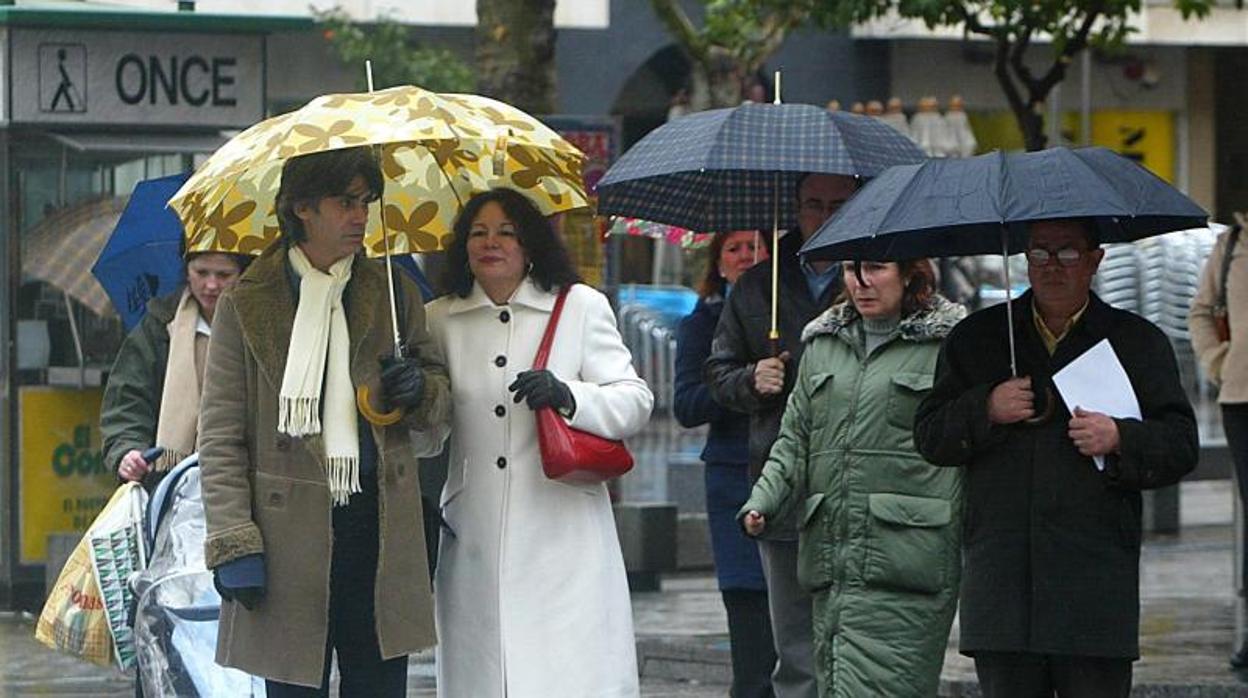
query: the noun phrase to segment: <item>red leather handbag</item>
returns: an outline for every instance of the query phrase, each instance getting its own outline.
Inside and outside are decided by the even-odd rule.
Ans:
[[[593,483],[600,482],[625,474],[633,467],[633,458],[622,441],[607,439],[572,427],[552,408],[541,408],[536,411],[538,437],[544,473],[548,478],[565,482]],[[566,286],[560,291],[534,361],[533,369],[538,370],[546,367],[555,332],[570,286]]]

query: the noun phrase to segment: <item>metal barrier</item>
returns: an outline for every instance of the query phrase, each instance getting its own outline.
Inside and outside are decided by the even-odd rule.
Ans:
[[[617,313],[622,338],[632,354],[634,368],[650,387],[655,399],[654,410],[666,410],[671,415],[674,401],[674,384],[677,328],[669,315],[640,304],[621,304]]]

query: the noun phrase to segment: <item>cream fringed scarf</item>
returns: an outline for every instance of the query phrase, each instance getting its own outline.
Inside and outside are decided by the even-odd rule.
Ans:
[[[200,399],[200,384],[196,361],[197,328],[200,317],[198,304],[188,289],[183,292],[173,319],[166,325],[170,342],[157,425],[156,443],[166,450],[153,466],[156,471],[166,471],[196,451],[197,427]]]
[[[350,495],[361,491],[359,476],[359,449],[356,405],[349,369],[350,337],[341,296],[351,277],[353,257],[348,256],[334,263],[327,274],[314,268],[298,246],[291,246],[288,255],[294,270],[301,280],[298,307],[295,315],[285,369],[279,395],[278,431],[294,437],[323,434],[328,485],[334,506],[346,504]]]

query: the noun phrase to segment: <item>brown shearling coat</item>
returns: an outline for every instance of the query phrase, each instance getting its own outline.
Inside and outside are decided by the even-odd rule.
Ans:
[[[236,286],[218,302],[208,357],[199,431],[203,497],[207,525],[206,562],[210,569],[252,553],[264,553],[267,594],[252,612],[233,602],[223,602],[216,660],[221,664],[281,682],[312,686],[321,682],[327,635],[332,540],[331,505],[323,467],[323,443],[320,437],[293,438],[277,433],[278,398],[297,305],[284,245],[275,244],[253,263]],[[424,403],[392,427],[372,427],[379,455],[377,470],[380,515],[379,550],[375,590],[376,630],[382,658],[400,657],[435,644],[431,591],[423,535],[416,441],[440,444],[450,420],[449,380],[442,354],[427,334],[420,294],[407,278],[398,284],[403,296],[404,328],[411,355],[421,359],[426,380]],[[354,386],[367,385],[374,396],[381,394],[379,356],[391,352],[392,336],[384,267],[357,256],[344,298],[350,334],[351,379]]]

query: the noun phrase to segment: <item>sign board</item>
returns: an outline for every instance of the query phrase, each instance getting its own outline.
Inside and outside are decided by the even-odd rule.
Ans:
[[[20,560],[22,565],[39,564],[45,561],[47,534],[84,532],[105,505],[118,484],[115,475],[102,464],[102,445],[98,426],[103,389],[64,389],[45,386],[22,386],[19,392],[20,434],[19,438]]]
[[[220,127],[245,127],[264,117],[264,64],[263,37],[256,35],[217,35],[27,29],[9,29],[9,106],[6,112],[10,122],[86,126],[157,125]]]
[[[586,155],[583,176],[592,207],[596,207],[595,186],[621,152],[621,137],[618,121],[612,117],[590,116],[543,116],[543,121]],[[586,283],[600,288],[604,287],[606,281],[604,273],[606,263],[599,224],[587,209],[565,213],[561,224],[565,243],[577,267],[577,272]]]
[[[1142,164],[1155,174],[1168,182],[1175,182],[1175,114],[1165,110],[1094,110],[1091,115],[1091,144],[1105,147]],[[1023,147],[1023,141],[1012,112],[1007,111],[971,112],[969,118],[978,142],[978,151],[982,153],[997,149],[1005,151],[1020,151]],[[1062,142],[1053,145],[1076,146],[1083,141],[1080,136],[1080,114],[1076,111],[1062,112]]]
[[[1113,150],[1126,157],[1137,161],[1159,177],[1171,183],[1175,182],[1175,120],[1173,112],[1158,110],[1098,110],[1093,112],[1091,121],[1092,143]]]

